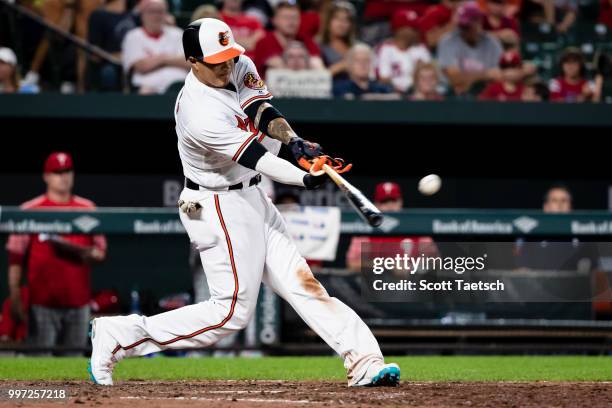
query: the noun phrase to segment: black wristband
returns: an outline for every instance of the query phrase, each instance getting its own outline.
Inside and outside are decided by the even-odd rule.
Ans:
[[[258,129],[262,130],[268,136],[268,126],[271,121],[277,118],[283,118],[284,116],[273,106],[268,106],[261,114],[260,119],[258,125]]]

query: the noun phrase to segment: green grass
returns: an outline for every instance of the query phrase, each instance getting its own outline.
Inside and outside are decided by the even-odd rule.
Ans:
[[[387,361],[395,361],[402,367],[402,379],[416,381],[533,381],[537,380],[558,381],[597,381],[612,380],[612,357],[557,356],[419,356],[387,358]],[[170,380],[223,379],[298,380],[342,380],[346,377],[340,359],[331,357],[270,357],[249,359],[245,358],[171,358],[159,357],[130,359],[121,362],[115,369],[114,379]],[[0,380],[86,380],[87,358],[0,358]]]

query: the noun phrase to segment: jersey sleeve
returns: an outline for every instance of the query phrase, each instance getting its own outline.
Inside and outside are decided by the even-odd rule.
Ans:
[[[248,56],[242,55],[240,57],[236,67],[236,85],[241,108],[244,110],[252,103],[258,100],[272,99],[272,94],[269,92],[265,83],[258,73],[254,63]]]
[[[202,126],[194,129],[192,124],[191,133],[197,144],[204,148],[237,162],[248,146],[253,142],[257,140],[258,130],[252,126],[250,120],[241,118],[235,115],[233,121],[223,120],[217,120],[213,122],[209,122]]]

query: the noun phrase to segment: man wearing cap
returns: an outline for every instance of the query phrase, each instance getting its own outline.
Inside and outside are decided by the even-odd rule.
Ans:
[[[141,14],[142,26],[129,31],[126,35],[122,44],[122,60],[124,71],[131,75],[131,85],[136,88],[140,94],[147,94],[164,93],[172,84],[184,81],[189,66],[184,60],[181,45],[182,30],[176,27],[165,24],[167,15],[167,5],[165,0],[143,0],[141,7]]]
[[[42,234],[13,234],[9,236],[6,248],[9,254],[9,268],[8,277],[12,316],[18,322],[26,319],[27,309],[22,301],[20,290],[24,269],[30,297],[29,330],[28,336],[34,345],[47,348],[58,346],[73,348],[83,348],[87,346],[87,328],[89,320],[90,281],[91,265],[104,260],[106,255],[106,241],[103,235],[66,234]],[[70,154],[63,152],[57,152],[52,154],[45,160],[43,178],[47,186],[46,193],[22,204],[20,208],[24,210],[45,209],[92,209],[96,206],[89,200],[72,194],[74,179],[73,163]]]
[[[327,174],[317,175],[309,173],[314,160],[324,160],[321,146],[298,137],[283,115],[272,104],[272,97],[244,48],[236,43],[228,24],[217,19],[205,18],[192,22],[183,32],[184,55],[192,67],[177,98],[174,109],[178,149],[186,181],[178,202],[180,219],[192,243],[198,250],[211,295],[209,300],[149,317],[136,315],[95,318],[92,324],[92,350],[90,372],[92,380],[101,385],[112,385],[114,365],[124,358],[144,355],[166,349],[205,348],[247,326],[255,311],[261,283],[265,282],[272,290],[288,302],[312,329],[343,359],[349,386],[393,386],[399,383],[400,370],[396,363],[386,364],[377,341],[367,326],[351,308],[329,294],[315,277],[294,243],[281,215],[259,184],[262,174],[279,183],[312,189],[318,188],[328,180]],[[299,166],[276,156],[282,144],[286,144]]]
[[[428,50],[421,42],[417,13],[412,10],[401,10],[394,13],[391,22],[391,26],[394,33],[394,37],[386,41],[379,47],[377,62],[377,71],[381,82],[392,85],[397,92],[403,93],[407,92],[412,85],[414,75],[414,71],[419,61],[424,62],[431,62],[431,56]]]
[[[484,15],[476,2],[470,1],[460,5],[457,11],[457,21],[458,27],[444,36],[438,45],[438,61],[442,70],[456,94],[463,94],[469,91],[472,86],[477,83],[500,79],[500,71],[498,65],[502,52],[502,46],[497,38],[483,30],[483,21]]]
[[[479,95],[479,99],[493,101],[521,101],[523,98],[524,87],[523,80],[523,72],[522,61],[519,53],[515,50],[511,50],[504,53],[501,58],[499,64],[501,72],[501,80],[489,83],[482,93]]]
[[[429,237],[410,236],[406,237],[388,236],[354,236],[351,241],[349,248],[346,255],[346,264],[348,269],[354,272],[359,272],[361,268],[362,249],[364,244],[369,244],[369,249],[376,252],[380,256],[388,256],[393,257],[397,254],[403,254],[416,257],[423,255],[434,256],[437,250],[433,240]],[[401,189],[398,183],[387,181],[376,184],[374,198],[374,203],[382,212],[389,213],[397,212],[403,210],[403,201]]]
[[[452,18],[455,11],[461,0],[442,0],[437,4],[433,4],[428,6],[419,20],[419,27],[422,33],[425,42],[430,49],[435,49],[443,36],[450,31],[455,28],[455,23]]]

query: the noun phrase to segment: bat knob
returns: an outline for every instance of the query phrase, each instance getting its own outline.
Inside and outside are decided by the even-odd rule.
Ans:
[[[375,227],[379,227],[382,223],[384,219],[384,216],[380,213],[372,213],[368,215],[368,222],[371,226]]]

